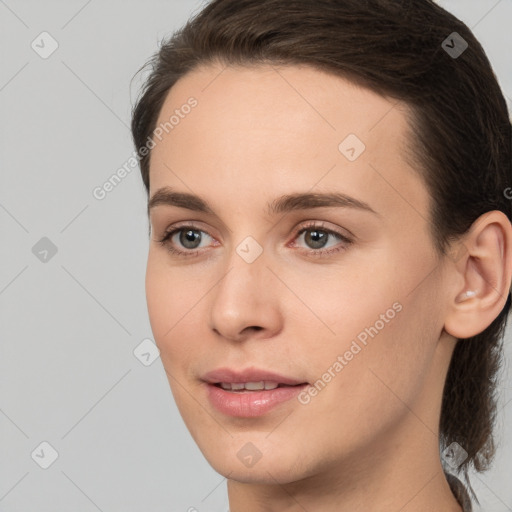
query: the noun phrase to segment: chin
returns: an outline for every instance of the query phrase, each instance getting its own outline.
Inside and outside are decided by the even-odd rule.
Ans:
[[[287,445],[285,440],[280,440],[281,450],[277,449],[264,440],[265,433],[260,441],[252,433],[237,441],[232,440],[231,446],[218,446],[201,450],[207,461],[215,471],[227,478],[244,483],[263,484],[276,484],[276,481],[282,484],[293,482],[309,476],[311,472],[312,464],[306,464],[302,458],[298,459],[300,448]]]
[[[227,463],[218,465],[214,465],[209,463],[215,471],[228,479],[243,483],[251,484],[270,485],[275,485],[277,482],[281,484],[286,484],[300,480],[308,475],[297,474],[290,472],[289,468],[279,467],[271,463],[267,466],[257,464],[254,468],[244,468],[239,465],[231,463]]]

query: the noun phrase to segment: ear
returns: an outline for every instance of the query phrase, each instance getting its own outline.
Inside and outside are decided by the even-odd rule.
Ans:
[[[452,259],[453,264],[450,268],[454,273],[453,286],[451,286],[444,328],[448,333],[457,338],[468,338],[483,332],[501,312],[511,290],[512,268],[512,224],[503,212],[495,210],[481,215],[472,225],[467,234],[462,237],[452,249],[451,254],[459,256]]]

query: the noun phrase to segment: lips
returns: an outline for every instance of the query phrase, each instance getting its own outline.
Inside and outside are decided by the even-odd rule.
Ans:
[[[290,400],[298,395],[309,384],[300,380],[264,370],[250,369],[239,371],[227,368],[221,368],[207,373],[202,377],[205,383],[207,397],[212,405],[220,412],[227,416],[251,418],[264,415],[279,405]]]
[[[293,386],[302,384],[306,384],[306,382],[270,371],[253,368],[240,371],[228,368],[219,368],[203,375],[202,379],[210,384],[231,383],[249,383],[262,382],[276,383],[282,386]]]

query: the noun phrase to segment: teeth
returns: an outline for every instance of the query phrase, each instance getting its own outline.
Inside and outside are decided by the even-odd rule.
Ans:
[[[236,391],[239,390],[243,390],[243,389],[252,391],[259,390],[269,390],[277,388],[279,384],[273,382],[258,381],[260,382],[235,383],[220,383],[221,388],[227,390],[232,390]]]
[[[251,382],[245,383],[245,389],[250,390],[261,390],[265,389],[264,381],[259,381],[261,382]]]

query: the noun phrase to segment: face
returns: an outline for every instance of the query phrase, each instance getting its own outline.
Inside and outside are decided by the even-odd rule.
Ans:
[[[175,401],[192,436],[213,468],[231,479],[247,482],[289,482],[330,472],[334,467],[360,467],[378,451],[384,456],[407,438],[429,439],[437,427],[440,397],[449,354],[439,341],[443,326],[443,266],[439,264],[428,229],[429,195],[416,170],[406,162],[405,149],[409,134],[405,108],[341,78],[307,67],[223,67],[212,65],[190,72],[171,89],[162,108],[157,126],[176,116],[152,149],[150,172],[151,224],[152,230],[146,276],[146,290],[150,322]],[[246,387],[266,389],[223,390],[220,383],[254,382]],[[162,192],[197,195],[208,208]],[[323,195],[337,195],[338,202],[326,199]]]

